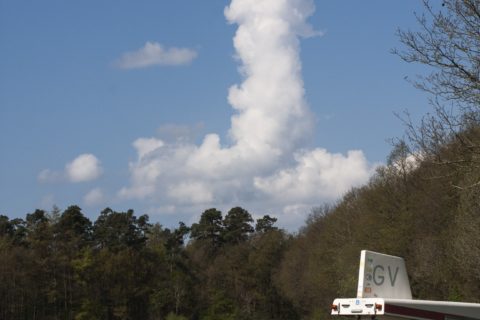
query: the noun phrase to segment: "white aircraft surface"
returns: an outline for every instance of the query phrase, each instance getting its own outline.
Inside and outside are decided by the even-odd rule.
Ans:
[[[412,299],[410,287],[405,263],[403,258],[383,254],[364,250],[361,253],[357,294],[357,298],[338,298],[333,301],[331,315],[350,316],[355,316],[359,319],[363,316],[380,319],[401,319],[424,320],[469,320],[480,319],[480,304],[473,303],[419,300]]]

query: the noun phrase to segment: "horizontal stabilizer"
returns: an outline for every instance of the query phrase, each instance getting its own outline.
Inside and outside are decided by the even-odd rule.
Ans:
[[[343,299],[335,299],[332,305],[331,315],[353,316],[374,316],[380,319],[404,319],[427,320],[475,320],[480,319],[480,304],[457,302],[434,301],[403,299],[362,298],[347,298]]]

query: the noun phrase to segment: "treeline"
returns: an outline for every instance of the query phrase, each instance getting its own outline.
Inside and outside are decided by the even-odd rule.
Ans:
[[[57,208],[51,212],[40,210],[27,214],[25,220],[0,216],[0,319],[246,319],[295,318],[294,310],[273,283],[273,275],[291,237],[274,226],[276,219],[265,215],[254,224],[250,213],[239,207],[233,208],[223,217],[220,211],[213,209],[206,210],[198,223],[188,227],[182,223],[173,231],[158,224],[150,224],[146,215],[136,217],[133,211],[121,212],[105,209],[93,224],[77,206],[71,206],[61,213]],[[184,240],[190,238],[187,246]]]

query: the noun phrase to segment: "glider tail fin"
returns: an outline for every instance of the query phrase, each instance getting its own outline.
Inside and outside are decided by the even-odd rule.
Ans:
[[[357,294],[357,298],[377,298],[375,297],[398,299],[412,299],[411,291],[404,259],[399,257],[387,255],[362,249],[361,253]]]

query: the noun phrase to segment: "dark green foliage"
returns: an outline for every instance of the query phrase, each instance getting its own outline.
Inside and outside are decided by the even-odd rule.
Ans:
[[[125,212],[116,212],[109,208],[105,208],[101,213],[94,225],[93,230],[94,239],[99,247],[107,247],[112,250],[120,250],[128,247],[141,248],[145,243],[147,239],[146,234],[149,226],[148,221],[148,216],[144,215],[141,216],[137,219],[132,209]]]
[[[13,236],[14,230],[14,228],[8,217],[3,215],[0,215],[0,236]]]
[[[223,238],[226,243],[237,244],[243,242],[247,240],[250,233],[254,231],[253,227],[249,224],[254,221],[253,220],[249,212],[241,207],[236,207],[231,209],[225,217],[223,223],[224,227],[223,234]]]
[[[78,249],[87,244],[92,238],[92,224],[90,220],[84,216],[81,210],[78,206],[71,206],[66,209],[55,224],[55,228],[59,238],[64,242],[77,243],[80,247],[76,249]]]
[[[277,228],[273,226],[276,222],[278,218],[270,217],[269,215],[265,215],[265,216],[261,218],[256,220],[255,232],[265,233],[266,232],[273,230],[277,230]]]
[[[200,219],[199,223],[194,223],[191,228],[191,238],[198,241],[201,241],[208,244],[209,247],[216,248],[220,247],[223,241],[222,236],[223,229],[222,220],[222,213],[215,208],[211,208],[203,212]]]

